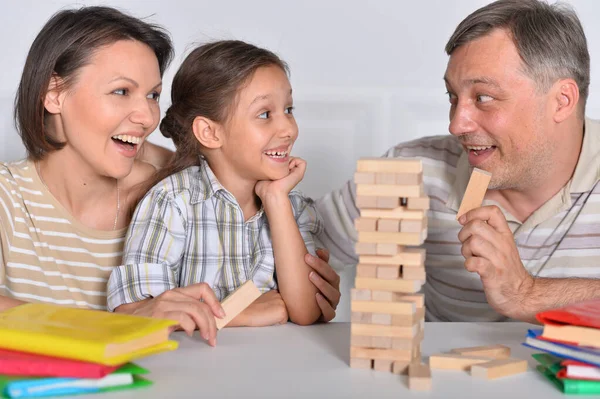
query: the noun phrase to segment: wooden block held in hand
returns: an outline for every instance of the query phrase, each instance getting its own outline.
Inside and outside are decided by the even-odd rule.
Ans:
[[[373,363],[372,359],[352,358],[350,360],[350,366],[351,368],[370,369],[372,368]]]
[[[480,207],[482,203],[490,181],[492,176],[489,172],[475,168],[474,168],[472,173],[461,203],[456,219],[458,219],[465,213],[473,209]]]
[[[477,356],[489,357],[495,359],[504,359],[509,358],[511,353],[511,349],[504,345],[491,345],[489,346],[480,346],[474,347],[456,348],[451,350],[451,352],[462,355]]]
[[[226,314],[225,318],[221,319],[215,318],[217,329],[221,329],[225,326],[240,313],[259,297],[261,296],[261,293],[252,281],[253,280],[248,280],[232,293],[223,300],[221,304]]]
[[[430,368],[426,365],[416,362],[409,365],[408,372],[408,381],[409,389],[422,391],[431,390],[432,386],[431,376],[431,372]]]
[[[460,370],[469,370],[473,365],[481,363],[486,363],[494,359],[488,357],[472,356],[466,356],[455,354],[436,354],[429,357],[429,365],[431,369]]]
[[[473,377],[487,379],[494,379],[508,376],[523,373],[527,371],[527,361],[519,359],[510,358],[508,359],[498,359],[485,363],[473,365],[471,369],[471,374]]]

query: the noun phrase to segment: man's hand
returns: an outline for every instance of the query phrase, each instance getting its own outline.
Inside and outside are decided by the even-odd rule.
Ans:
[[[271,290],[263,294],[230,322],[226,327],[260,327],[284,324],[288,322],[288,313],[284,302],[278,290]]]
[[[329,252],[324,249],[317,249],[318,258],[308,254],[305,255],[305,261],[313,270],[309,275],[311,282],[316,286],[319,291],[316,295],[317,302],[322,312],[321,321],[328,322],[332,320],[336,314],[336,309],[341,297],[340,288],[340,277],[328,263],[329,259]]]
[[[179,323],[176,328],[184,330],[190,337],[197,328],[202,336],[212,346],[216,346],[216,326],[215,317],[223,318],[225,313],[214,293],[207,283],[198,283],[188,286],[169,290],[156,297],[139,302],[122,305],[115,309],[115,313],[122,313],[173,320]]]
[[[534,279],[523,266],[513,235],[501,210],[496,206],[485,206],[470,211],[460,217],[459,222],[463,227],[457,236],[462,243],[462,254],[465,258],[465,267],[468,271],[478,273],[483,284],[488,303],[498,312],[508,317],[515,318],[522,318],[531,313],[526,304],[529,295],[533,288]]]

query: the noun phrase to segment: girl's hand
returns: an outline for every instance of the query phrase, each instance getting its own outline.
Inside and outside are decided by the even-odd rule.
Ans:
[[[306,163],[303,159],[294,157],[290,159],[289,166],[289,174],[281,179],[272,181],[259,181],[255,187],[255,192],[264,203],[270,196],[283,196],[287,197],[290,191],[301,181],[304,176],[306,168]]]
[[[258,299],[257,299],[241,313],[229,323],[226,327],[240,327],[244,326],[251,327],[259,327],[285,324],[288,320],[288,313],[284,302],[278,290],[272,290],[260,296]]]

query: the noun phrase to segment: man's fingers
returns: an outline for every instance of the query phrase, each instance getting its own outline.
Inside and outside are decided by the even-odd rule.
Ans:
[[[478,274],[482,280],[489,278],[494,272],[494,268],[488,260],[480,257],[470,257],[465,260],[465,269],[471,272],[474,272]]]
[[[316,293],[316,297],[317,303],[322,313],[322,319],[324,322],[328,322],[335,318],[336,313],[334,308],[331,305],[328,300],[319,293]]]
[[[499,207],[493,205],[491,206],[487,206],[476,208],[464,214],[459,220],[459,221],[463,226],[474,220],[480,220],[487,223],[496,230],[501,233],[512,233],[504,216]]]

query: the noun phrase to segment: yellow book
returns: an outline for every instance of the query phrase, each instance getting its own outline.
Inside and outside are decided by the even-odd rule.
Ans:
[[[20,351],[110,365],[118,365],[137,358],[177,348],[178,342],[168,340],[169,327],[177,325],[175,321],[92,310],[70,308],[47,304],[32,303],[18,306],[0,313],[0,347]]]

